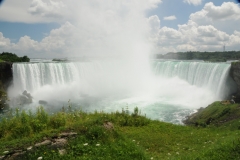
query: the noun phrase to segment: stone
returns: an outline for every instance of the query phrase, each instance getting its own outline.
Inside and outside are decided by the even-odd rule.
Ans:
[[[37,147],[49,145],[51,144],[51,141],[49,140],[45,140],[45,141],[38,143],[35,144],[35,147]]]
[[[53,140],[56,141],[51,144],[51,148],[55,148],[55,149],[64,147],[67,143],[68,143],[66,139],[62,138],[61,139],[57,139]]]
[[[69,137],[76,136],[78,134],[75,132],[64,132],[60,134],[59,137],[64,138],[65,137]]]
[[[21,159],[21,157],[27,152],[17,152],[13,154],[13,156],[12,154],[10,158],[7,159],[10,160]]]
[[[60,155],[62,155],[66,154],[66,150],[64,149],[60,149],[59,152]]]
[[[29,150],[27,151],[32,150],[33,147],[31,146],[30,146],[26,149]]]
[[[115,129],[114,128],[113,123],[106,121],[105,121],[103,125],[104,127],[105,128],[109,130]]]
[[[43,100],[39,100],[39,102],[38,103],[43,105],[47,105],[48,103],[48,102]]]

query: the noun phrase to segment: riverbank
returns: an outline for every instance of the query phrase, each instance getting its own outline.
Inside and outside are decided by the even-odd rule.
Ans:
[[[218,125],[194,126],[189,126],[177,125],[148,119],[144,116],[139,115],[140,111],[136,108],[131,115],[125,110],[118,112],[106,114],[101,112],[89,113],[85,113],[81,111],[71,111],[70,107],[52,115],[47,114],[41,107],[36,114],[26,111],[9,112],[6,118],[1,121],[0,126],[0,159],[7,159],[11,158],[18,159],[94,159],[122,159],[126,160],[139,159],[217,159],[240,159],[240,152],[239,148],[240,144],[239,137],[240,132],[239,127],[239,118]],[[62,135],[67,133],[74,135],[62,137]],[[220,104],[215,103],[213,108]]]

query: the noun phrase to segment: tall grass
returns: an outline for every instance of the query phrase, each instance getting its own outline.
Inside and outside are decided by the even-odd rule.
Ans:
[[[71,107],[54,114],[49,114],[40,106],[36,112],[15,110],[8,113],[0,122],[0,154],[7,150],[15,150],[19,148],[25,148],[45,138],[57,137],[60,132],[72,131],[77,132],[77,137],[68,139],[68,145],[65,146],[66,154],[60,155],[57,149],[46,147],[40,147],[24,154],[22,159],[36,159],[39,157],[46,159],[83,159],[106,160],[110,159],[123,160],[130,160],[134,159],[138,160],[153,159],[209,159],[213,160],[224,159],[240,159],[240,139],[239,141],[240,130],[231,128],[230,125],[218,128],[213,126],[209,126],[204,128],[198,127],[192,127],[177,125],[151,120],[141,115],[138,107],[131,113],[127,110],[118,111],[114,113],[106,113],[102,112],[86,113],[79,110],[72,111]],[[103,124],[107,122],[113,124],[113,128],[105,128]],[[238,120],[233,123],[239,123]]]

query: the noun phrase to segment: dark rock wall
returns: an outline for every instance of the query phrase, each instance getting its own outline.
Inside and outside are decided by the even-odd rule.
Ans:
[[[236,97],[234,97],[235,101],[239,103],[240,101],[240,63],[239,61],[237,62],[233,62],[231,63],[231,67],[230,74],[233,79],[237,85],[237,92],[234,96]]]
[[[12,63],[6,62],[1,62],[0,65],[0,83],[1,83],[3,88],[6,89],[9,87],[12,82],[13,78],[12,67]]]

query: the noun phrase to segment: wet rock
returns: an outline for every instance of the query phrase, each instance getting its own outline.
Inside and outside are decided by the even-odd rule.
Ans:
[[[1,62],[0,65],[0,82],[2,82],[3,86],[4,89],[6,90],[11,84],[13,79],[12,68],[12,63],[6,62]]]
[[[43,100],[39,100],[39,104],[46,105],[48,104],[48,102]]]
[[[235,82],[237,86],[237,91],[234,95],[234,99],[233,99],[236,103],[240,103],[240,63],[239,61],[237,62],[232,62],[231,65],[230,74],[233,79]]]

